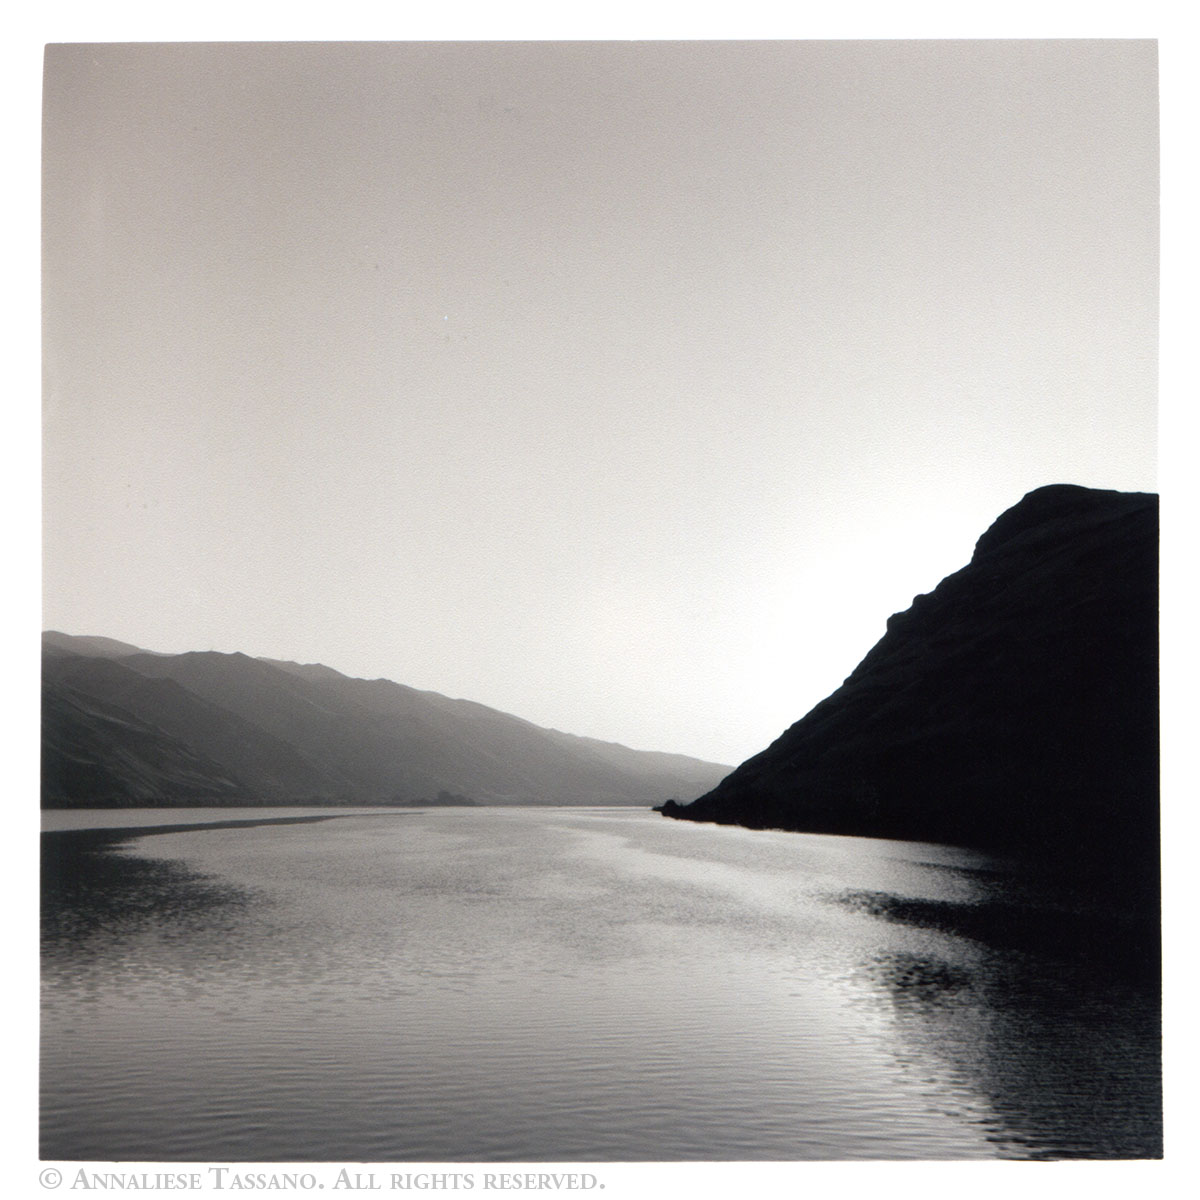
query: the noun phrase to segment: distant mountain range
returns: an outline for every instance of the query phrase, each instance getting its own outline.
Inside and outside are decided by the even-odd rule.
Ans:
[[[210,652],[162,654],[104,637],[43,634],[42,803],[44,807],[174,805],[487,803],[492,804],[651,804],[692,797],[711,788],[730,768],[680,755],[642,751],[544,728],[483,705],[382,680],[353,679],[325,666]]]
[[[997,519],[978,541],[971,562],[887,622],[887,632],[839,689],[708,793],[689,805],[666,804],[666,816],[755,827],[932,841],[1037,857],[1064,873],[1103,874],[1156,891],[1158,860],[1158,501],[1156,496],[1059,485],[1034,490]]]

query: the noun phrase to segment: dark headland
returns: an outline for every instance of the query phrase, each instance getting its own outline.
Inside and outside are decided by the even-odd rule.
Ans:
[[[839,689],[691,805],[667,804],[661,810],[669,817],[759,828],[930,841],[1000,852],[1121,893],[1144,913],[1157,910],[1159,849],[1158,654],[1158,496],[1055,485],[1033,491],[999,517],[978,540],[970,563],[888,620],[886,633]]]

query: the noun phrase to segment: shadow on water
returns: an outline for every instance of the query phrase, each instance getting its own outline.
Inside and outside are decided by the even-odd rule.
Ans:
[[[881,893],[847,892],[836,897],[837,903],[879,919],[949,936],[945,953],[877,952],[861,965],[859,977],[886,1000],[905,1055],[915,1064],[934,1056],[955,1082],[986,1100],[988,1135],[1002,1155],[1027,1158],[1157,1158],[1162,1156],[1161,1022],[1157,966],[1158,930],[1141,946],[1140,923],[1111,913],[982,899],[971,903],[914,899]]]
[[[1150,991],[1157,990],[1160,973],[1160,941],[1157,911],[1145,916],[1083,902],[1035,903],[983,896],[968,902],[902,897],[881,892],[849,891],[834,897],[840,904],[884,920],[961,937],[995,948],[1068,963],[1106,978],[1116,978]]]
[[[151,928],[166,938],[202,929],[209,933],[232,929],[259,898],[248,891],[217,881],[176,862],[122,853],[128,831],[44,833],[41,840],[41,934],[43,953],[86,954],[90,944],[100,938],[106,942]]]

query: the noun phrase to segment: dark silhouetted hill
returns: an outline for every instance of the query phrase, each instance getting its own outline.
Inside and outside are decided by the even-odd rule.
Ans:
[[[667,816],[755,827],[943,842],[1052,862],[1064,872],[1121,879],[1156,892],[1158,854],[1158,497],[1058,485],[1035,490],[999,517],[978,541],[971,562],[887,622],[887,632],[838,690],[694,804],[664,806]]]
[[[307,665],[212,652],[157,654],[104,638],[77,638],[57,633],[45,635],[43,655],[44,732],[42,801],[44,806],[201,803],[412,804],[467,798],[478,803],[642,804],[697,795],[715,784],[729,768],[680,756],[638,751],[548,730],[482,705],[413,689],[385,680],[352,679],[318,663]]]

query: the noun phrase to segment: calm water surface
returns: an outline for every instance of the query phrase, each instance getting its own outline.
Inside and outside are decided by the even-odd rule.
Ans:
[[[42,1156],[48,1159],[330,1161],[584,1161],[1143,1156],[1161,1152],[1157,1001],[1131,984],[980,932],[967,917],[1017,902],[1064,913],[1062,897],[1040,897],[1002,865],[970,852],[903,842],[747,831],[676,822],[642,811],[488,808],[346,815],[315,822],[156,833],[71,857],[51,846],[43,911]],[[47,817],[58,825],[141,827],[201,820],[192,809]],[[212,821],[285,814],[212,809]]]

